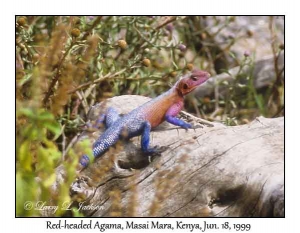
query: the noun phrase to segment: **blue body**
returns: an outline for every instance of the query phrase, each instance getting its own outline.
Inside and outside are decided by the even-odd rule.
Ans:
[[[106,130],[96,141],[93,146],[93,153],[94,157],[98,157],[101,155],[119,140],[122,138],[126,138],[126,139],[141,135],[141,148],[144,153],[149,154],[155,152],[155,149],[149,147],[150,141],[150,131],[165,120],[172,124],[186,129],[191,127],[191,125],[175,117],[181,110],[183,106],[183,98],[178,96],[173,87],[170,90],[148,102],[133,110],[129,113],[122,117],[120,117],[117,111],[113,108],[108,108],[106,114],[100,115],[98,122],[105,123]],[[84,155],[80,160],[80,164],[84,167],[88,166],[89,160],[88,155]]]

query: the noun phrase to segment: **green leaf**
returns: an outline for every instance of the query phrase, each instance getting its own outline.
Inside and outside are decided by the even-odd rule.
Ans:
[[[34,114],[32,109],[30,108],[19,108],[21,109],[17,110],[18,115],[24,115],[30,118],[34,118],[35,116],[35,114]]]
[[[264,115],[265,115],[264,103],[263,96],[260,94],[256,94],[255,96],[255,100],[257,104],[258,108],[259,106],[260,112],[263,116]]]
[[[77,208],[73,207],[72,210],[73,216],[76,217],[85,217]]]
[[[40,113],[39,114],[37,118],[38,120],[45,121],[50,121],[54,120],[54,115],[53,117],[52,113],[45,111],[44,111]]]
[[[234,59],[236,59],[236,55],[232,52],[229,52],[229,56],[230,56]]]
[[[31,72],[30,74],[26,74],[18,83],[21,87],[23,85],[30,80],[32,76]]]
[[[43,181],[43,185],[46,187],[49,187],[55,182],[56,178],[56,174],[55,173],[51,173],[53,174],[49,175],[49,177]]]
[[[55,135],[54,137],[55,139],[59,137],[60,136],[62,132],[61,127],[59,123],[52,121],[54,122],[44,122],[44,126],[51,132]]]
[[[20,147],[18,157],[17,156],[19,164],[20,162],[20,167],[25,170],[28,171],[32,171],[32,166],[31,168],[32,161],[32,157],[29,151],[30,143],[29,141],[25,141]]]

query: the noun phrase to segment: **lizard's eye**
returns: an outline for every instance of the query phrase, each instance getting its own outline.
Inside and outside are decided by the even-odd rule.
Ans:
[[[193,81],[197,81],[199,79],[197,77],[193,76],[191,76],[191,78]]]
[[[188,85],[186,84],[184,84],[183,87],[183,89],[188,89]]]

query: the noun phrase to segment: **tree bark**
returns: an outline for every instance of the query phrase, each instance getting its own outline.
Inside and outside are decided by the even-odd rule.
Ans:
[[[200,217],[204,216],[227,217],[284,217],[284,118],[269,119],[261,117],[246,125],[229,127],[219,124],[202,121],[183,112],[180,116],[194,123],[194,129],[188,131],[169,124],[164,123],[151,133],[151,146],[160,146],[161,154],[149,158],[142,153],[140,147],[140,137],[136,137],[130,140],[119,144],[97,159],[84,170],[72,185],[70,190],[71,196],[75,199],[81,198],[87,208],[83,213],[87,216],[103,217],[108,216],[148,216],[171,217]],[[149,100],[149,98],[138,96],[118,96],[110,99],[93,107],[89,114],[90,123],[93,123],[102,111],[109,106],[115,107],[120,113],[125,114],[140,105]],[[82,138],[88,137],[94,140],[102,131],[91,133],[84,133]]]

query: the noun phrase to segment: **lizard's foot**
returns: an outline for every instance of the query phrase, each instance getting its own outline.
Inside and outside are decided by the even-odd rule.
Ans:
[[[191,124],[184,122],[184,123],[181,127],[185,129],[185,130],[192,129],[193,128]]]
[[[156,156],[160,156],[162,152],[166,151],[168,148],[169,147],[163,146],[155,146],[155,147],[151,149],[153,149],[153,153],[149,154],[147,154],[148,158],[148,162],[151,163],[153,161],[153,157]]]
[[[203,128],[204,128],[202,125],[198,124],[196,125],[194,125],[193,124],[192,129],[196,130],[194,129]]]
[[[146,152],[145,150],[144,153],[148,156],[154,156],[159,155],[163,152],[167,150],[168,147],[164,146],[156,146],[152,148],[148,148]]]

